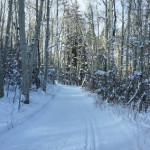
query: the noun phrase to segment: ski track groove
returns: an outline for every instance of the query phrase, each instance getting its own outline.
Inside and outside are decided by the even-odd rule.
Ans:
[[[85,104],[86,111],[87,109],[87,114],[88,114],[92,124],[94,134],[95,146],[95,150],[99,150],[98,144],[99,142],[99,138],[97,137],[99,137],[97,133],[98,129],[97,128],[96,123],[94,119],[95,117],[91,114],[93,113],[90,113],[88,108],[87,108]]]
[[[83,110],[82,106],[80,104],[80,108],[83,115],[85,119],[86,123],[86,131],[85,135],[86,133],[85,138],[85,144],[84,149],[87,150],[88,150],[88,143],[90,138],[89,131],[89,127],[88,123],[89,125],[88,120],[87,116],[86,116],[84,111]]]
[[[93,120],[91,115],[89,111],[85,105],[84,107],[83,103],[80,107],[84,117],[85,117],[86,123],[86,129],[85,144],[85,150],[97,150],[98,137],[96,132],[96,128],[94,120]]]

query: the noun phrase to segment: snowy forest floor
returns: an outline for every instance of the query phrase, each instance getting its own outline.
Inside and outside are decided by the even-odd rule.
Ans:
[[[14,97],[10,94],[8,98],[4,97],[0,102],[0,150],[150,150],[150,124],[148,114],[138,114],[133,112],[131,113],[128,109],[113,105],[113,106],[105,102],[99,101],[97,95],[92,93],[83,91],[80,87],[73,86],[59,85],[60,84],[50,87],[47,94],[40,90],[36,92],[32,91],[31,96],[31,101],[30,105],[22,105],[19,114],[17,109],[18,105],[16,101],[13,105],[10,101]]]

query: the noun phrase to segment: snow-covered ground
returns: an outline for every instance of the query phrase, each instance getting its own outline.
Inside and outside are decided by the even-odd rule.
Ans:
[[[39,111],[52,100],[55,95],[54,93],[56,93],[58,89],[57,86],[52,85],[48,85],[48,89],[47,93],[46,93],[40,89],[38,90],[34,89],[31,93],[30,96],[31,102],[30,100],[30,105],[23,104],[21,101],[20,108],[21,109],[18,109],[19,105],[19,100],[20,94],[18,90],[16,93],[16,95],[14,99],[15,92],[11,87],[8,96],[6,96],[0,99],[0,136],[2,131],[3,132],[4,132],[12,128],[14,128],[23,121],[27,119],[33,115],[38,111]],[[5,95],[7,95],[7,92],[5,92]],[[13,102],[13,98],[15,103],[11,103]],[[22,98],[21,99],[22,101]]]
[[[120,113],[113,113],[116,107],[108,107],[107,104],[104,104],[100,107],[96,104],[95,99],[89,92],[85,92],[79,87],[71,86],[57,85],[54,87],[49,87],[49,94],[45,94],[45,93],[39,90],[38,92],[32,92],[31,97],[31,105],[23,105],[19,113],[18,112],[17,107],[18,107],[17,103],[13,104],[14,109],[12,111],[12,106],[9,102],[11,98],[3,98],[0,102],[0,150],[150,150],[150,126],[140,123],[136,123],[138,122],[130,119],[132,118],[125,117]],[[13,124],[14,128],[12,128],[11,124]],[[6,129],[10,128],[10,130]]]

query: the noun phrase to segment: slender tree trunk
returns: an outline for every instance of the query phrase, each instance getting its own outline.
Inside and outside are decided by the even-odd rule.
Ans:
[[[0,46],[0,98],[4,96],[4,77],[2,65],[2,57],[1,56],[2,52],[1,45]]]
[[[108,25],[108,2],[109,1],[105,0],[105,50],[107,54],[107,70],[106,71],[110,70],[110,50],[108,44],[109,44],[108,39],[108,34],[109,30]]]
[[[1,50],[3,50],[4,45],[3,44],[4,40],[3,39],[4,28],[5,22],[5,13],[6,9],[5,8],[6,4],[6,0],[4,0],[4,4],[2,5],[1,5],[4,9],[2,13],[1,23],[2,21],[1,28]],[[2,4],[2,3],[1,2],[1,4]],[[2,9],[1,8],[1,10],[2,10]],[[4,59],[3,58],[3,60],[4,60]]]
[[[147,77],[148,79],[148,96],[147,97],[148,105],[150,105],[150,43],[149,41],[147,48],[148,46],[148,55],[147,62],[148,66],[147,64],[148,75]],[[149,15],[148,28],[149,28],[148,35],[148,39],[150,42],[150,13],[147,13],[149,14],[148,17]],[[149,8],[148,11],[150,12],[150,3],[149,1],[148,8]]]
[[[128,74],[129,74],[128,70],[129,66],[128,68],[129,64],[129,39],[130,33],[130,29],[131,15],[130,17],[131,13],[132,0],[129,0],[128,14],[128,18],[127,31],[127,35],[126,48],[126,78],[128,81]]]
[[[2,46],[1,48],[2,44],[0,44],[0,93],[0,98],[4,96],[4,80],[3,73],[2,60]],[[2,19],[3,6],[1,1],[1,6],[0,10],[1,8],[0,13],[0,24]],[[2,42],[2,37],[0,37],[0,43]],[[2,31],[1,30],[1,32],[2,32]]]
[[[39,48],[40,44],[39,40],[38,38],[37,51],[38,51],[37,54],[37,63],[36,61],[37,64],[36,65],[38,69],[38,74],[39,72],[41,63],[40,54],[40,46]],[[39,0],[36,0],[36,24],[38,24],[38,15],[39,11],[38,10],[39,4]]]
[[[149,40],[150,41],[150,8],[150,4],[147,5],[147,10],[145,22],[144,31],[144,37],[145,35],[144,40],[144,45],[146,45],[146,41],[148,41]],[[150,42],[149,43],[147,46],[148,48],[147,63],[148,64],[146,70],[147,74],[149,74],[150,68],[149,67],[150,53]],[[148,1],[147,2],[148,4]],[[147,77],[148,79],[148,76]]]
[[[14,23],[15,27],[15,32],[16,30],[15,35],[15,40],[17,44],[19,40],[19,30],[17,29],[19,29],[18,25],[19,27],[18,22],[18,11],[17,13],[18,8],[18,4],[17,0],[15,0],[15,20],[14,18],[15,22],[15,25]]]
[[[29,104],[29,79],[28,64],[27,48],[26,40],[25,27],[25,10],[24,12],[25,6],[25,1],[19,0],[18,0],[19,6],[19,27],[20,43],[21,56],[22,60],[22,71],[23,77],[22,92],[25,97],[25,103],[28,104]]]
[[[1,4],[0,9],[0,23],[2,21],[2,17],[3,9],[3,4],[1,0],[0,6]]]
[[[94,56],[97,56],[97,51],[98,53],[97,48],[97,41],[95,33],[95,29],[94,18],[93,9],[91,3],[89,4],[90,6],[90,11],[91,19],[90,17],[91,22],[92,36],[93,40],[92,45],[93,43],[93,52]],[[93,59],[93,66],[92,64],[93,68],[92,71],[93,69],[93,74],[95,70],[98,70],[98,62],[97,64],[98,59],[98,57],[95,62]]]
[[[96,7],[97,19],[97,47],[99,48],[100,45],[99,45],[100,31],[99,25],[100,23],[99,18],[98,5],[98,0],[97,1]]]
[[[33,66],[37,52],[38,45],[38,41],[40,30],[41,23],[43,11],[43,6],[44,0],[41,0],[40,3],[40,8],[38,18],[38,23],[36,24],[35,31],[35,38],[33,48],[32,50],[30,59],[29,64],[29,84],[31,87],[32,82],[32,78]]]
[[[10,35],[9,35],[11,23],[12,15],[12,10],[13,0],[9,0],[9,6],[8,17],[6,31],[5,43],[4,47],[5,53],[4,60],[4,64],[6,63],[6,59],[7,55],[8,47]],[[4,67],[5,67],[6,66],[4,66]]]
[[[122,12],[122,33],[121,46],[121,51],[120,55],[121,53],[120,59],[121,57],[120,66],[120,76],[119,74],[120,78],[120,81],[123,75],[123,60],[124,46],[124,0],[121,0]]]
[[[46,91],[46,87],[48,72],[48,61],[49,63],[48,58],[49,50],[48,46],[49,42],[49,36],[50,38],[49,33],[50,35],[49,30],[50,32],[49,23],[49,19],[50,15],[49,17],[50,11],[50,0],[47,0],[47,24],[46,33],[45,48],[45,68],[44,77],[43,90]]]
[[[59,54],[58,41],[59,38],[58,35],[59,37],[58,32],[58,24],[59,10],[59,3],[58,2],[60,0],[56,0],[58,1],[56,2],[57,3],[56,14],[56,40],[57,44],[56,47],[56,51],[57,57],[56,55],[57,59],[57,63],[56,61],[57,65],[58,68],[56,69],[59,69]],[[58,72],[59,75],[59,70],[57,70]]]
[[[130,31],[131,17],[131,10],[132,0],[129,0],[128,13],[128,17],[127,30],[127,34],[126,49],[126,90],[127,88],[126,93],[126,101],[130,100],[129,99],[129,86],[128,88],[129,81],[128,83],[129,79],[128,76],[129,78],[129,69],[128,71],[129,67],[129,43]]]
[[[110,0],[110,9],[109,7],[110,13],[110,45],[111,59],[111,70],[114,71],[114,63],[115,65],[114,60],[114,48],[115,50],[114,45],[115,40],[116,26],[116,18],[117,20],[116,15],[115,0]]]
[[[139,34],[140,48],[140,63],[139,64],[141,73],[143,74],[143,70],[144,66],[143,68],[144,63],[143,56],[144,51],[143,44],[144,43],[142,33],[142,17],[141,19],[142,15],[142,7],[141,9],[142,5],[142,0],[138,0],[138,24]]]

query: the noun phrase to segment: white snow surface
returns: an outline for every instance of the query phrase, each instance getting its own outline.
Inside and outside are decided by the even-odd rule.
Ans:
[[[94,74],[102,75],[106,75],[107,73],[105,71],[99,70]]]
[[[0,101],[0,150],[150,150],[150,126],[138,123],[128,118],[124,118],[120,115],[113,113],[114,108],[107,107],[107,104],[103,107],[98,106],[94,96],[88,92],[83,91],[80,87],[72,86],[60,85],[56,85],[52,90],[49,85],[49,95],[41,91],[31,93],[31,103],[28,105],[23,104],[19,113],[18,113],[16,104],[14,104],[14,112],[13,120],[14,128],[7,130],[9,126],[9,118],[12,106],[11,107],[8,101],[11,100],[5,98]]]

